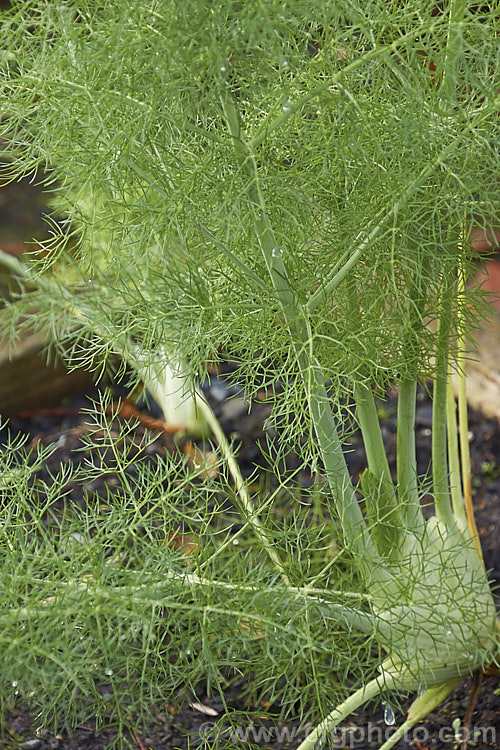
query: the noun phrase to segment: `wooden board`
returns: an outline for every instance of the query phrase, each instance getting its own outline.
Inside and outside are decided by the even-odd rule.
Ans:
[[[92,385],[92,374],[82,371],[68,372],[62,363],[47,364],[44,352],[45,344],[44,337],[39,334],[27,334],[22,336],[18,345],[10,353],[6,344],[0,345],[0,415],[11,416],[23,411],[59,405],[64,398],[71,394],[85,394]]]
[[[496,312],[492,319],[485,321],[482,328],[474,335],[474,341],[477,351],[472,354],[466,366],[467,380],[467,397],[469,405],[475,409],[482,411],[486,416],[500,419],[500,313]]]

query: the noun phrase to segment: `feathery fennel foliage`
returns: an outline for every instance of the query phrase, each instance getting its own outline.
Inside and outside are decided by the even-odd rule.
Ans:
[[[116,352],[143,373],[170,361],[185,363],[186,377],[199,378],[205,364],[233,354],[249,398],[264,384],[276,384],[273,417],[280,430],[280,451],[297,450],[306,466],[318,466],[328,481],[323,522],[318,529],[299,505],[288,528],[273,521],[274,495],[249,503],[234,494],[242,545],[234,545],[234,521],[225,517],[229,487],[193,478],[173,458],[153,469],[142,466],[133,482],[115,448],[121,490],[78,511],[66,511],[47,527],[50,504],[69,478],[27,492],[11,487],[20,520],[5,527],[5,551],[26,569],[11,583],[12,603],[5,615],[4,647],[13,665],[26,662],[24,691],[34,678],[49,686],[53,709],[64,690],[70,710],[103,714],[98,680],[110,670],[113,711],[124,722],[123,694],[136,707],[204,678],[213,690],[247,659],[255,684],[303,716],[322,717],[353,688],[361,686],[302,743],[303,750],[321,742],[335,722],[381,691],[427,690],[414,706],[410,725],[432,708],[461,677],[498,658],[495,610],[464,503],[449,373],[461,360],[465,335],[475,324],[479,300],[462,286],[470,264],[465,238],[471,224],[487,226],[498,216],[498,5],[449,0],[442,9],[410,0],[260,2],[147,0],[105,3],[58,1],[19,3],[2,20],[1,86],[2,130],[12,179],[44,170],[60,220],[46,253],[18,271],[25,291],[2,315],[11,326],[30,325],[50,332],[73,364],[101,366]],[[434,517],[423,520],[413,432],[416,382],[434,377],[433,462]],[[397,479],[391,478],[373,399],[395,381],[399,384]],[[368,463],[359,487],[352,485],[342,448],[353,420],[361,427]],[[159,543],[180,525],[201,541],[191,564]],[[84,525],[85,545],[61,551],[60,537]],[[30,636],[9,634],[22,621]],[[65,613],[56,633],[54,610]],[[339,406],[347,404],[352,413],[345,421]]]

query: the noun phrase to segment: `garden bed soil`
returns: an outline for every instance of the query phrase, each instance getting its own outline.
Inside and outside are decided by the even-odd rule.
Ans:
[[[198,693],[180,708],[169,705],[152,706],[149,725],[135,727],[132,719],[126,740],[138,750],[189,750],[212,747],[216,731],[225,741],[224,747],[262,747],[276,750],[297,748],[304,736],[293,721],[282,722],[274,719],[280,708],[266,703],[259,706],[260,724],[251,726],[241,721],[236,729],[217,725],[222,713],[222,703],[204,693],[201,684]],[[441,750],[465,747],[454,735],[459,718],[463,734],[465,718],[472,708],[472,694],[477,691],[477,700],[469,720],[469,746],[481,750],[500,747],[500,677],[481,676],[479,690],[472,679],[466,679],[443,704],[395,746],[401,750]],[[476,517],[486,562],[494,584],[500,584],[500,547],[497,536],[500,525],[500,429],[498,421],[473,411],[470,416],[470,438]],[[2,748],[30,750],[104,750],[116,740],[116,731],[112,726],[95,728],[90,722],[77,727],[71,732],[37,731],[34,718],[22,703],[13,703],[2,723]],[[239,461],[244,474],[250,475],[257,464],[263,461],[257,442],[265,436],[264,424],[270,415],[270,406],[265,403],[255,403],[250,411],[237,389],[230,390],[216,377],[206,393],[226,432],[240,442]],[[50,456],[48,470],[61,463],[74,460],[87,417],[81,410],[89,402],[74,400],[57,409],[40,410],[13,418],[10,424],[11,430],[27,434],[32,443],[56,444],[58,449]],[[367,706],[345,722],[333,745],[337,748],[375,749],[393,729],[384,722],[384,706]],[[425,473],[430,461],[429,442],[432,406],[423,389],[419,394],[416,435],[420,471]],[[384,404],[383,431],[389,457],[394,464],[396,396],[394,392]],[[354,480],[366,465],[361,441],[354,434],[347,458]],[[235,712],[248,710],[242,698],[246,677],[223,694],[226,705]],[[152,448],[160,453],[174,449],[173,437],[160,432]],[[402,720],[410,699],[396,712],[396,725]],[[145,428],[140,423],[136,429],[141,435]]]

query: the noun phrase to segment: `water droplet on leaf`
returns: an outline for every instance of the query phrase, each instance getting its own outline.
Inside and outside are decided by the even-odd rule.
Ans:
[[[393,726],[395,723],[395,716],[393,711],[390,705],[386,703],[384,711],[384,720],[385,724],[389,726]]]
[[[272,256],[275,257],[281,257],[283,254],[283,250],[281,247],[275,246],[272,250]]]

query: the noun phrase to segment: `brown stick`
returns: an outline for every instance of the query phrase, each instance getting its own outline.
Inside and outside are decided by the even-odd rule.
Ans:
[[[137,419],[146,427],[151,430],[155,430],[167,434],[174,434],[180,432],[186,432],[186,427],[183,425],[170,425],[161,420],[155,419],[144,414],[135,406],[131,400],[127,398],[123,398],[122,400],[115,402],[105,410],[108,416],[118,416],[124,419],[133,417]],[[14,417],[21,419],[28,419],[35,416],[58,417],[62,417],[77,414],[81,411],[81,407],[55,407],[51,408],[43,408],[18,412]]]
[[[125,398],[107,408],[106,413],[112,415],[117,415],[125,419],[133,417],[137,419],[149,429],[154,430],[168,434],[174,434],[180,432],[186,432],[186,427],[183,425],[170,425],[161,420],[156,419],[143,414],[129,399]]]
[[[142,740],[133,727],[131,727],[131,732],[132,732],[137,743],[140,749],[141,750],[148,750]]]
[[[483,672],[479,671],[474,674],[472,678],[472,690],[467,708],[465,712],[463,726],[464,734],[461,746],[461,750],[467,750],[469,743],[469,736],[472,716],[476,705],[483,679]]]

